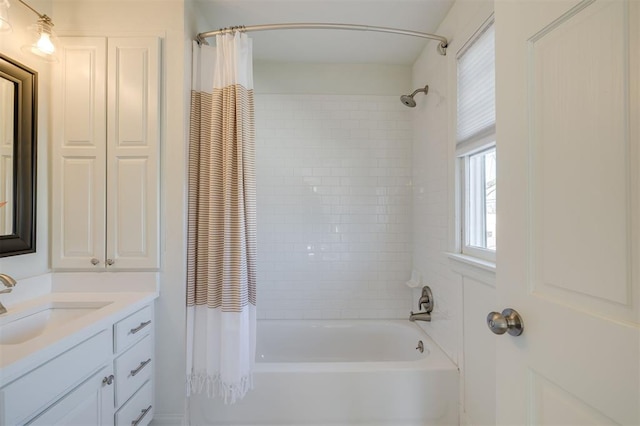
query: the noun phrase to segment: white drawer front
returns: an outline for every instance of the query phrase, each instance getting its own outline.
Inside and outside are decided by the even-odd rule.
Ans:
[[[143,337],[149,334],[152,328],[153,311],[151,307],[147,306],[124,319],[118,322],[114,326],[115,351],[117,354]]]
[[[153,398],[152,393],[152,386],[151,382],[147,382],[115,415],[115,426],[147,426],[153,417],[153,409],[152,402]]]
[[[107,331],[103,331],[45,363],[24,376],[7,385],[0,390],[0,407],[2,407],[0,417],[0,424],[9,425],[23,422],[27,416],[41,411],[67,391],[94,372],[110,358],[111,352],[111,334]]]
[[[116,404],[117,407],[127,401],[136,390],[144,383],[152,377],[153,365],[153,348],[151,336],[147,335],[146,337],[115,360],[115,364]]]

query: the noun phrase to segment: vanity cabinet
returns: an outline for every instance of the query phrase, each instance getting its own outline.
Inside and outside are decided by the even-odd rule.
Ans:
[[[160,127],[160,40],[154,37],[61,37],[60,61],[53,69],[52,230],[52,266],[56,270],[157,270],[159,266],[159,153]]]
[[[117,320],[109,327],[58,354],[53,354],[50,359],[0,388],[0,425],[56,426],[69,425],[103,426],[128,425],[145,426],[153,419],[154,339],[153,305],[148,305],[137,311]]]

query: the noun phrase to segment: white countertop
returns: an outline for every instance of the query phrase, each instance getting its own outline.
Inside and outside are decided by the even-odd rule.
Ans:
[[[105,302],[109,304],[85,315],[50,330],[46,330],[40,335],[22,343],[0,345],[0,388],[41,364],[92,336],[101,330],[108,328],[115,322],[127,316],[153,301],[159,294],[154,291],[142,291],[140,292],[54,292],[31,299],[15,305],[9,309],[8,316],[18,315],[43,305],[59,302]]]

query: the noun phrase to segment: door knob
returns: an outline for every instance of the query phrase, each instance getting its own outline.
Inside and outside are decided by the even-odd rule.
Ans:
[[[501,335],[506,332],[513,336],[518,336],[523,333],[524,325],[522,319],[518,312],[510,308],[502,310],[502,313],[494,312],[489,313],[486,320],[489,328],[494,334]]]
[[[96,258],[92,258],[91,260],[91,264],[95,266],[99,264],[101,262]]]

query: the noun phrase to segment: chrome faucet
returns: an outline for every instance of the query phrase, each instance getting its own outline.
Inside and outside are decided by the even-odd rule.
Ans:
[[[6,288],[0,290],[0,294],[9,293],[13,290],[13,287],[15,287],[16,283],[15,279],[14,279],[8,275],[0,273],[0,283]],[[6,307],[0,302],[0,315],[6,313],[7,311]]]
[[[410,313],[409,321],[431,321],[431,313],[434,307],[433,296],[431,290],[428,286],[424,286],[422,290],[421,296],[418,302],[418,309],[425,309],[425,311],[423,312],[414,313],[412,310]]]

